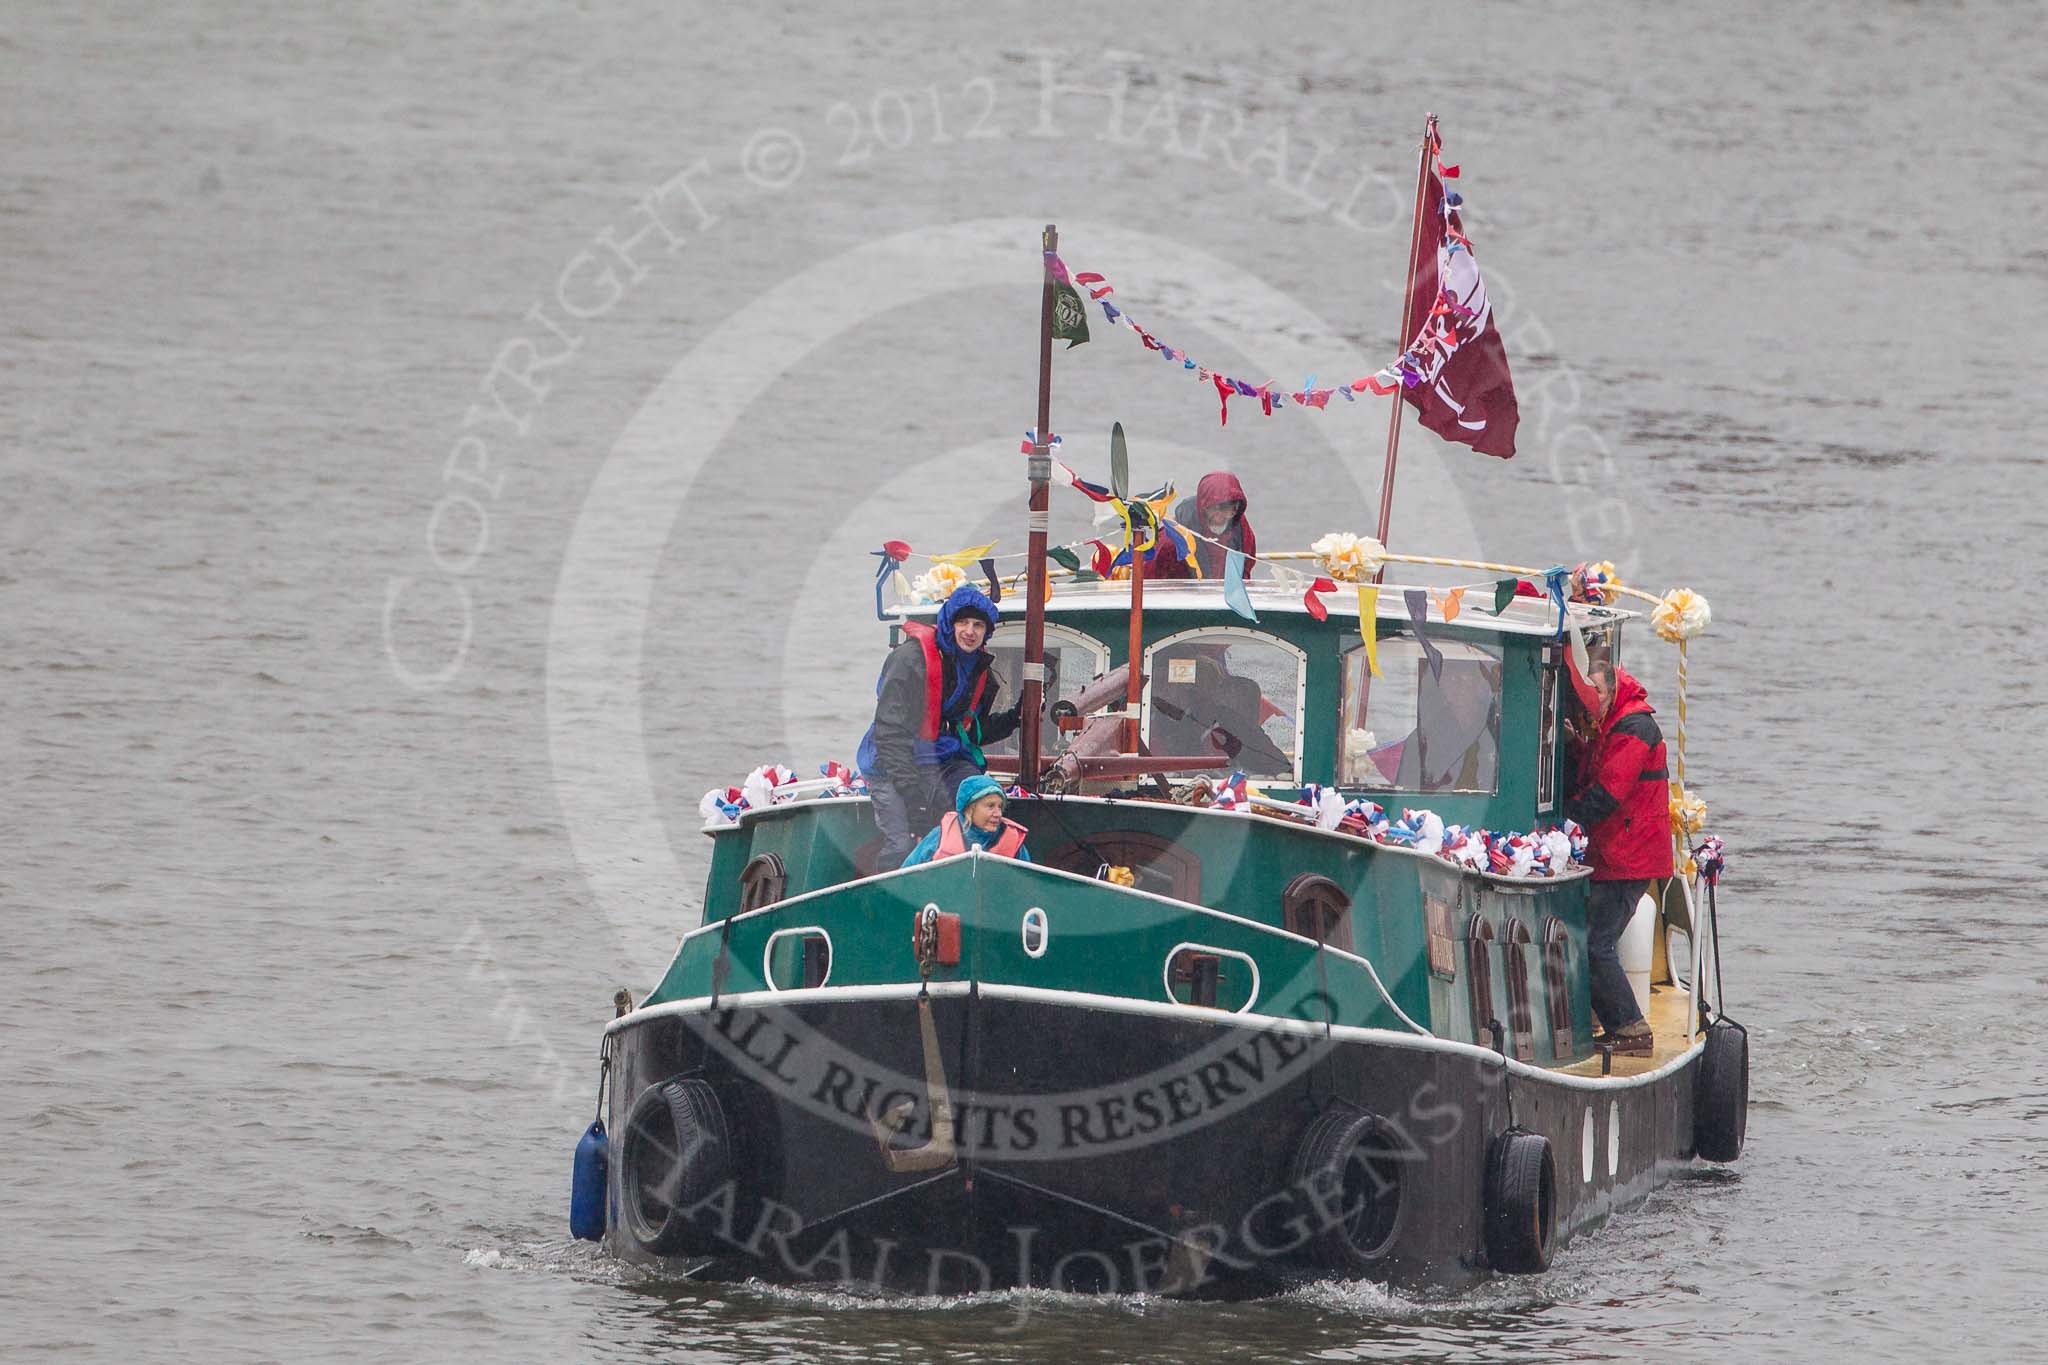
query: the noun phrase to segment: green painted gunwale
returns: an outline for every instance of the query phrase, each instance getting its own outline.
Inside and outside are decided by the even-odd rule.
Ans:
[[[728,962],[720,994],[767,989],[763,951],[777,930],[817,927],[832,940],[829,986],[899,984],[918,980],[908,941],[911,919],[927,903],[962,916],[963,962],[935,972],[933,980],[977,980],[1164,1002],[1163,968],[1170,949],[1184,942],[1247,954],[1257,963],[1262,987],[1252,1013],[1320,1020],[1315,943],[1283,930],[1280,888],[1302,871],[1328,876],[1351,895],[1352,953],[1327,951],[1322,965],[1333,1023],[1405,1030],[1403,1014],[1439,1037],[1482,1044],[1469,1004],[1468,934],[1474,915],[1485,915],[1497,936],[1490,950],[1494,1015],[1509,1019],[1504,945],[1512,918],[1520,920],[1538,945],[1554,916],[1570,939],[1563,990],[1573,1026],[1565,1057],[1555,1057],[1540,952],[1529,954],[1533,1059],[1550,1066],[1589,1054],[1591,1027],[1584,971],[1584,875],[1531,881],[1469,872],[1430,855],[1278,820],[1136,800],[1072,797],[1014,803],[1036,857],[1080,838],[1130,830],[1168,839],[1201,861],[1199,904],[1117,886],[1040,865],[989,859],[958,859],[854,879],[854,856],[876,836],[868,801],[856,797],[773,807],[716,830],[706,924],[686,935],[649,1004],[713,994],[713,970],[722,942]],[[781,858],[790,879],[786,898],[761,910],[736,914],[739,869],[767,851]],[[1428,969],[1423,893],[1450,900],[1457,976],[1447,981]],[[1088,944],[1085,954],[1049,950],[1036,960],[1023,953],[1020,921],[1031,905],[1047,910],[1052,945]]]

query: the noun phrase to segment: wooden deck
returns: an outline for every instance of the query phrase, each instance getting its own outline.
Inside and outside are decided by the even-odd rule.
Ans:
[[[1653,1071],[1690,1049],[1696,1037],[1692,998],[1688,992],[1666,985],[1652,986],[1648,1018],[1655,1034],[1654,1051],[1648,1056],[1614,1055],[1611,1075],[1627,1077]],[[1601,1056],[1596,1052],[1593,1056],[1572,1066],[1558,1069],[1567,1074],[1596,1077],[1603,1074]]]

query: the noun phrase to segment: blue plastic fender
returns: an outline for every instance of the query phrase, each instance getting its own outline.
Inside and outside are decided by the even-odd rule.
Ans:
[[[573,1164],[571,1201],[569,1218],[571,1234],[578,1240],[602,1241],[606,1225],[606,1202],[609,1161],[609,1140],[601,1120],[594,1120],[576,1146]]]

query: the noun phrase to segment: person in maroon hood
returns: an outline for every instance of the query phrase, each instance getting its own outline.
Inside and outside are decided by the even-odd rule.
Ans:
[[[1207,538],[1195,540],[1194,545],[1201,575],[1210,578],[1222,578],[1227,549],[1238,549],[1245,555],[1245,572],[1248,577],[1256,561],[1256,537],[1246,517],[1247,498],[1237,477],[1225,471],[1213,471],[1200,478],[1194,498],[1183,500],[1175,509],[1174,520]]]
[[[1586,828],[1590,871],[1588,949],[1593,1010],[1604,1028],[1617,1053],[1647,1056],[1653,1048],[1652,1032],[1635,1001],[1618,956],[1618,942],[1651,880],[1671,877],[1675,863],[1669,813],[1666,747],[1643,686],[1604,657],[1592,660],[1589,680],[1573,674],[1584,721],[1575,781],[1568,793],[1563,812]]]

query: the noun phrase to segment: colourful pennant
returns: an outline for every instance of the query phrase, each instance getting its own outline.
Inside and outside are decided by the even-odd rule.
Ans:
[[[1239,550],[1231,549],[1226,552],[1223,589],[1225,602],[1240,617],[1256,623],[1258,619],[1250,603],[1244,579],[1245,555]]]
[[[1360,584],[1356,588],[1359,608],[1359,627],[1365,650],[1369,672],[1374,677],[1382,677],[1376,654],[1377,618],[1377,603],[1379,589],[1376,585]]]
[[[1332,579],[1325,577],[1318,577],[1308,586],[1303,598],[1305,608],[1316,621],[1323,621],[1327,619],[1329,609],[1318,594],[1333,592],[1336,585]]]
[[[964,569],[988,556],[998,541],[992,541],[981,546],[929,557],[931,563],[935,564],[946,563]]]
[[[1434,681],[1441,682],[1443,662],[1442,652],[1430,638],[1428,628],[1428,596],[1425,589],[1413,588],[1404,591],[1404,601],[1419,644],[1423,651]]]
[[[1563,639],[1567,616],[1567,587],[1571,570],[1563,567],[1552,567],[1544,575],[1547,594],[1558,609],[1558,617],[1552,639]]]

